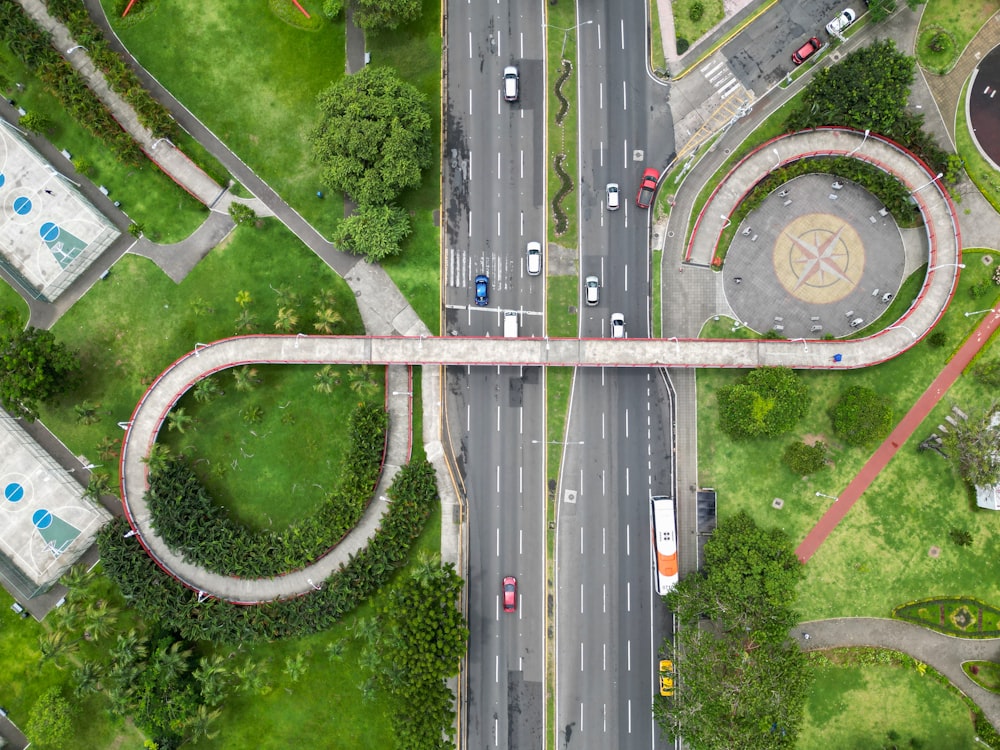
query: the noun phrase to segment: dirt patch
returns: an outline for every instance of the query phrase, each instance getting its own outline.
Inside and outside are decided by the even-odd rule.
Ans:
[[[825,435],[819,434],[807,434],[802,437],[802,443],[813,447],[817,442],[821,442],[829,446],[829,441]]]

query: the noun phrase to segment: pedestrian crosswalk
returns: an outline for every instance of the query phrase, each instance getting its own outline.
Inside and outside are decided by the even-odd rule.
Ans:
[[[488,251],[448,247],[446,253],[445,284],[451,288],[473,290],[475,275],[486,274],[490,280],[490,291],[502,291],[511,287],[514,279],[519,275],[520,256],[513,258],[501,258]]]

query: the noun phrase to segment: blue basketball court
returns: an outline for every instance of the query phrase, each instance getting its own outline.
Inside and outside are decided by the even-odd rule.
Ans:
[[[60,174],[60,169],[68,169],[69,165],[51,165],[15,131],[3,122],[0,126],[0,265],[17,279],[18,283],[35,298],[53,301],[121,234],[77,189],[75,185]]]
[[[47,590],[92,544],[97,532],[110,518],[107,511],[84,497],[81,485],[33,440],[12,418],[0,410],[0,581],[20,599],[24,600]]]

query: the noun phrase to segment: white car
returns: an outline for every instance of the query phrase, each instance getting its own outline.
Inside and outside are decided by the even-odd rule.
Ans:
[[[623,314],[619,313],[611,314],[610,322],[611,324],[611,338],[616,339],[621,339],[625,338],[625,319]]]
[[[519,95],[519,80],[518,71],[515,66],[506,66],[503,72],[503,95],[505,100],[509,102],[517,102]]]
[[[619,187],[617,183],[608,183],[606,187],[606,201],[607,209],[612,211],[618,209],[620,204],[619,197]]]
[[[534,276],[539,275],[541,271],[542,258],[541,251],[541,246],[539,242],[529,242],[527,245],[527,274]]]
[[[598,304],[599,300],[600,279],[596,276],[588,276],[585,280],[585,298],[586,304],[592,306]]]
[[[856,14],[852,9],[848,8],[844,10],[835,18],[826,25],[826,32],[832,36],[838,36],[851,25],[856,19]]]

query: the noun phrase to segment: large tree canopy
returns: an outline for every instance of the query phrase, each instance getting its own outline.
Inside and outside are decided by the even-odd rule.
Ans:
[[[893,41],[889,39],[876,42],[852,52],[835,65],[819,69],[803,92],[803,102],[796,114],[810,120],[803,125],[837,124],[887,134],[893,132],[905,108],[914,74],[914,59],[898,51]]]
[[[994,423],[998,418],[998,409],[995,404],[980,417],[960,420],[944,436],[945,449],[955,462],[962,478],[974,486],[988,487],[1000,482],[1000,426]]]
[[[13,415],[23,417],[30,421],[37,419],[39,404],[70,389],[75,385],[80,367],[77,355],[55,339],[50,331],[30,327],[20,331],[7,311],[0,313],[0,401],[5,409]]]
[[[418,187],[421,181],[421,171],[429,166],[432,158],[431,119],[425,98],[412,86],[398,79],[390,68],[368,66],[357,74],[344,77],[317,97],[322,120],[310,135],[315,157],[323,167],[323,183],[329,187],[345,193],[362,205],[384,205],[392,202],[402,190]]]
[[[850,445],[863,446],[882,441],[891,431],[893,422],[893,410],[889,400],[878,395],[874,390],[861,386],[854,386],[845,391],[831,412],[834,431],[836,435]]]
[[[691,747],[704,750],[795,748],[809,682],[804,657],[787,632],[796,619],[791,608],[802,570],[783,531],[761,529],[743,512],[721,523],[705,546],[705,571],[684,578],[666,598],[679,620],[676,651],[668,640],[663,649],[676,660],[678,677],[673,698],[656,698],[653,712],[659,724],[673,737],[680,733]]]
[[[789,431],[806,412],[809,405],[809,390],[796,373],[788,368],[766,367],[750,371],[740,383],[720,389],[718,396],[721,428],[734,439],[775,436]]]
[[[420,0],[355,0],[356,7],[354,17],[355,22],[359,27],[368,32],[380,30],[394,30],[401,25],[414,20],[420,16],[422,5]]]

